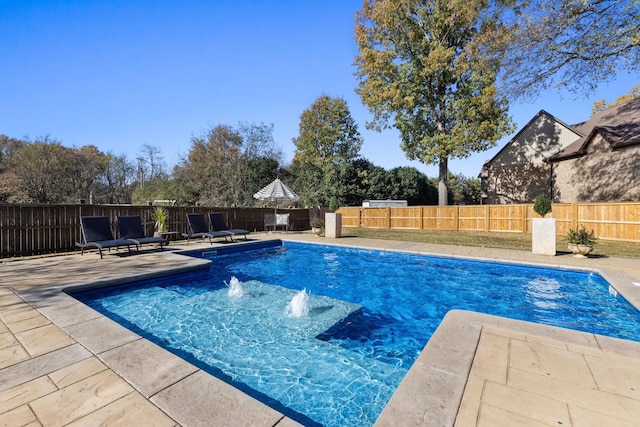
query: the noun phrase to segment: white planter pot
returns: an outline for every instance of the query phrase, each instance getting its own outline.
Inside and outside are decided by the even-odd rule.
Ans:
[[[573,253],[575,258],[587,258],[586,254],[587,255],[592,252],[594,246],[590,245],[580,244],[568,244],[568,249]]]
[[[536,255],[541,255],[556,256],[556,218],[532,218],[532,253]]]

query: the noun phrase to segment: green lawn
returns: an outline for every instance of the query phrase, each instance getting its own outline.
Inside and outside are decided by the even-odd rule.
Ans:
[[[343,227],[342,232],[343,236],[352,236],[377,239],[410,241],[417,242],[501,248],[524,250],[531,250],[531,235],[523,233],[477,232],[467,232],[461,231],[455,232],[435,231],[398,230],[376,229],[367,229],[347,227]],[[640,243],[598,240],[594,246],[593,255],[633,258],[640,258]],[[559,236],[557,240],[557,252],[568,252],[566,239]]]

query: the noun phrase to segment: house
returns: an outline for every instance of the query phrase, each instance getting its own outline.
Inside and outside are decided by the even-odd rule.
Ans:
[[[531,203],[541,193],[549,194],[555,203],[634,201],[640,200],[640,98],[594,114],[588,121],[570,126],[543,110],[530,121],[491,159],[485,162],[480,175],[483,193],[483,202],[493,204],[516,203]]]

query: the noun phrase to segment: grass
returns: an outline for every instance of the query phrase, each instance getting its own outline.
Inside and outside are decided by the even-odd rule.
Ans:
[[[376,239],[410,241],[416,242],[500,248],[522,250],[531,250],[531,235],[523,233],[445,231],[392,230],[384,229],[371,229],[344,227],[341,235]],[[594,246],[593,255],[605,256],[609,257],[640,258],[640,243],[598,240]],[[566,239],[558,235],[557,242],[557,253],[563,253],[568,252]]]

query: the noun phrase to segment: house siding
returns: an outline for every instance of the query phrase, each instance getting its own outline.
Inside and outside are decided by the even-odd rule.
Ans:
[[[482,173],[482,188],[485,203],[493,204],[516,203],[532,203],[538,195],[544,193],[553,197],[552,165],[545,162],[547,158],[565,148],[580,137],[577,133],[561,123],[548,114],[542,112],[524,128],[486,165]]]
[[[554,192],[555,200],[561,203],[636,201],[640,200],[640,145],[613,150],[610,145],[601,135],[597,135],[589,145],[584,156],[559,162],[554,165],[554,179],[555,185]]]

